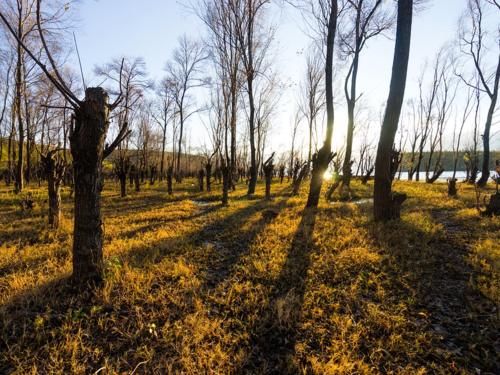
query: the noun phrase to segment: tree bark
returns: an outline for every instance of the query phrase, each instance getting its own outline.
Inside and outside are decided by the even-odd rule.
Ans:
[[[54,153],[49,151],[47,155],[42,155],[41,157],[47,178],[48,182],[48,200],[49,206],[48,221],[50,228],[56,229],[59,227],[60,219],[60,210],[61,204],[60,187],[65,171],[65,163],[55,159]]]
[[[87,88],[85,92],[85,98],[75,113],[75,128],[70,136],[70,140],[73,163],[75,190],[74,230],[73,249],[73,279],[80,283],[100,284],[103,279],[103,234],[101,210],[101,193],[103,185],[102,165],[105,139],[109,125],[109,116],[108,95],[103,89],[99,88]]]
[[[306,207],[317,207],[321,191],[323,180],[323,176],[327,168],[333,157],[331,154],[331,140],[333,132],[334,118],[333,95],[333,56],[336,30],[337,26],[338,8],[337,0],[332,0],[328,24],[327,37],[326,60],[325,69],[327,120],[327,127],[325,140],[323,146],[313,158],[313,166],[309,193]]]
[[[413,0],[398,0],[398,8],[396,38],[391,80],[389,94],[378,146],[375,168],[374,205],[374,217],[376,221],[385,221],[396,218],[399,213],[399,208],[394,205],[401,205],[402,199],[392,193],[391,162],[391,157],[394,140],[399,121],[406,83],[407,72],[410,50],[413,4]]]
[[[486,185],[490,176],[490,168],[489,164],[490,158],[490,132],[496,105],[498,97],[498,91],[500,76],[500,56],[499,58],[495,78],[493,92],[492,92],[490,104],[485,124],[485,128],[483,134],[483,159],[481,172],[482,172],[481,176],[477,183],[481,186]]]

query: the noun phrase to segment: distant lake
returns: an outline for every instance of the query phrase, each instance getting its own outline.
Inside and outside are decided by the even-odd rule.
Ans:
[[[437,181],[445,182],[448,179],[452,177],[454,171],[444,171],[440,176]],[[466,171],[457,171],[455,176],[458,181],[463,181],[466,177]],[[401,180],[408,181],[408,173],[409,172],[405,171],[401,173]],[[333,177],[330,171],[327,171],[324,175],[325,180],[329,180]],[[420,182],[425,182],[425,172],[420,172]],[[490,176],[494,176],[496,173],[494,170],[490,171]],[[480,171],[478,173],[478,179],[481,175]],[[395,178],[395,179],[399,178],[397,173]],[[415,174],[413,179],[415,182]],[[371,177],[373,179],[373,173]]]
[[[453,176],[453,171],[444,171],[440,176],[437,181],[445,181]],[[458,181],[464,180],[466,177],[466,171],[457,171],[455,177]],[[408,172],[402,172],[401,175],[401,180],[408,180]],[[424,181],[425,183],[425,172],[420,172],[420,181]],[[496,172],[494,171],[490,171],[490,176],[493,176]],[[481,175],[481,172],[479,170],[478,175],[478,179]],[[415,180],[415,174],[412,179]],[[396,180],[398,176],[398,174],[397,173],[396,176]],[[432,176],[432,173],[429,175]]]

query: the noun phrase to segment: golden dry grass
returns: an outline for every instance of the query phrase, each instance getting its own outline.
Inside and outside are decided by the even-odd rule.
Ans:
[[[400,222],[373,224],[370,203],[321,203],[317,210],[304,210],[305,190],[299,197],[290,197],[288,185],[273,184],[274,201],[264,201],[261,185],[254,200],[245,199],[245,185],[239,185],[227,208],[217,204],[217,193],[195,193],[195,185],[189,180],[170,198],[165,192],[165,186],[143,187],[143,191],[120,199],[117,186],[108,181],[104,193],[106,283],[93,295],[72,290],[66,279],[71,270],[71,203],[65,190],[63,196],[65,216],[57,233],[45,228],[44,188],[32,188],[38,203],[33,212],[20,212],[19,199],[4,187],[0,188],[0,373],[112,374],[125,373],[231,373],[402,374],[499,373],[498,357],[498,320],[500,267],[499,218],[478,218],[472,187],[461,185],[458,199],[448,199],[444,184],[397,183],[396,188],[409,194]],[[356,196],[370,197],[372,186],[354,185]]]

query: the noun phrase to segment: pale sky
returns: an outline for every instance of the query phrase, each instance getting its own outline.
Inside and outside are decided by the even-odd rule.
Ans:
[[[165,0],[83,0],[80,6],[80,23],[76,33],[88,86],[99,82],[92,78],[93,67],[120,56],[143,57],[152,78],[157,79],[164,75],[163,68],[176,46],[178,37],[183,34],[196,38],[203,36],[205,29],[197,17],[186,8],[185,1]],[[272,124],[271,144],[267,151],[284,151],[290,148],[291,130],[291,120],[295,111],[298,94],[298,84],[304,73],[305,55],[299,52],[306,49],[310,43],[309,37],[304,34],[301,16],[292,8],[272,6],[272,20],[278,27],[275,44],[276,51],[274,60],[281,79],[292,84],[290,89],[283,93]],[[425,9],[419,10],[414,17],[411,52],[406,98],[416,95],[416,83],[420,68],[427,59],[432,60],[438,49],[446,42],[456,38],[458,20],[465,7],[466,0],[428,0]],[[358,92],[362,92],[365,104],[373,109],[376,118],[387,97],[393,53],[394,41],[384,37],[370,40],[361,57]],[[339,145],[343,140],[346,124],[345,99],[340,95],[336,114],[334,142]],[[188,126],[193,145],[200,145],[206,131],[199,118],[192,117]],[[500,141],[498,136],[491,141],[497,149]],[[378,135],[375,129],[374,138]]]

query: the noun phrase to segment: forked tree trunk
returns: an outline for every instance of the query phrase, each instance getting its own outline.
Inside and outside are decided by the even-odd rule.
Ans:
[[[271,200],[271,186],[274,168],[273,160],[274,154],[274,152],[271,157],[263,164],[263,169],[265,177],[265,199],[267,200]]]
[[[399,217],[399,210],[401,205],[405,198],[402,194],[392,194],[391,157],[394,140],[397,129],[404,96],[410,48],[413,5],[413,0],[399,0],[397,22],[396,39],[391,81],[389,94],[378,146],[375,168],[374,207],[374,217],[376,221],[385,221]]]
[[[108,95],[104,89],[99,88],[87,88],[85,92],[85,98],[75,113],[75,128],[70,136],[71,150],[73,158],[73,164],[75,187],[74,233],[73,246],[73,279],[80,283],[100,284],[103,279],[103,234],[101,210],[101,193],[103,186],[102,165],[105,140],[109,124],[109,116]]]
[[[41,155],[42,164],[48,183],[48,201],[49,205],[48,220],[49,226],[54,229],[59,228],[60,216],[61,199],[60,192],[60,188],[65,172],[65,164],[61,159],[57,160],[54,155],[55,152],[49,152],[45,155]]]
[[[308,198],[306,207],[316,207],[318,206],[323,180],[324,174],[334,156],[331,153],[331,144],[333,132],[334,120],[333,91],[333,58],[335,38],[337,26],[338,10],[338,5],[337,0],[332,0],[328,23],[326,47],[325,80],[326,86],[325,90],[327,114],[327,126],[325,140],[323,145],[319,151],[314,155],[312,163],[312,173]]]
[[[48,178],[48,188],[49,206],[49,210],[48,221],[50,227],[56,229],[59,227],[60,219],[60,208],[61,204],[60,187],[60,181],[49,175]]]
[[[298,166],[299,172],[298,170],[297,175],[294,179],[292,185],[293,186],[292,191],[292,195],[294,196],[299,194],[300,188],[302,183],[304,179],[309,173],[309,167],[308,163],[304,163],[302,166]]]
[[[498,97],[498,93],[500,77],[500,55],[499,57],[493,87],[490,97],[491,100],[486,119],[485,126],[482,138],[483,138],[483,158],[481,172],[481,176],[477,183],[481,186],[485,186],[487,183],[490,176],[490,133],[497,101]]]

